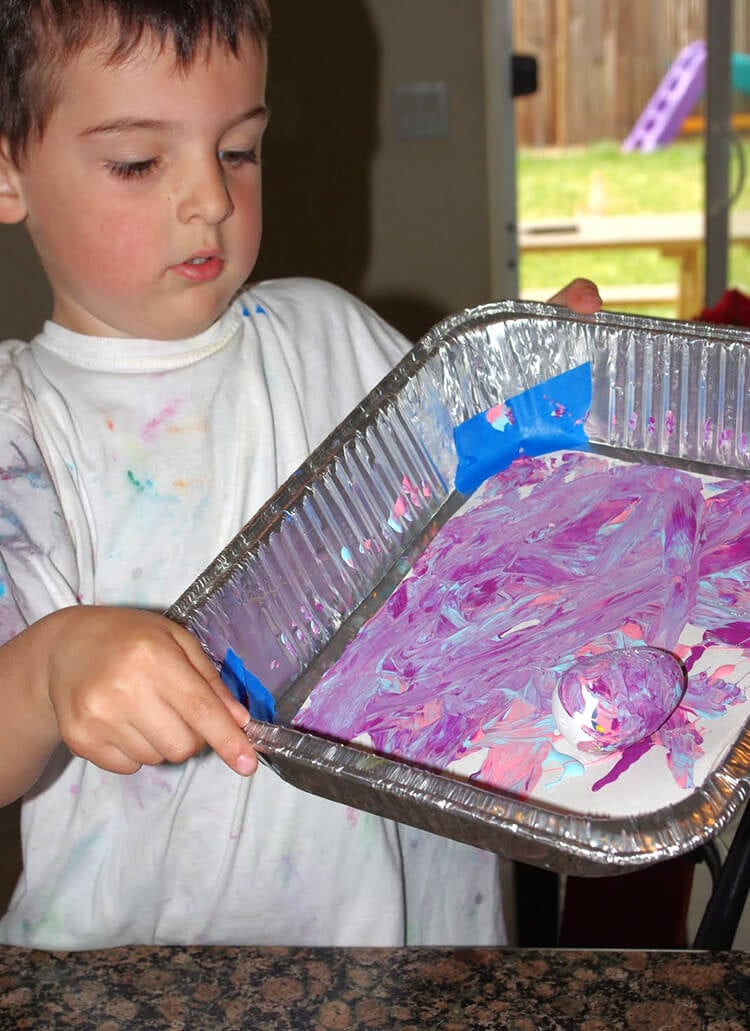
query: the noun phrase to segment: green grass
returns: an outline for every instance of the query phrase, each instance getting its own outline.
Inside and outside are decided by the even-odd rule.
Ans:
[[[563,150],[520,149],[518,159],[518,204],[520,221],[541,218],[572,218],[598,205],[602,214],[640,214],[702,210],[704,182],[703,142],[698,140],[678,141],[652,154],[621,153],[619,143],[604,141],[588,147]],[[522,291],[545,289],[563,284],[576,275],[585,275],[602,285],[675,283],[675,261],[660,257],[654,250],[645,249],[636,251],[602,251],[522,255],[520,273]],[[729,257],[729,284],[750,293],[750,248],[731,247]],[[750,168],[743,189],[732,210],[750,211]],[[674,308],[663,305],[638,309],[641,314],[675,315]],[[740,165],[735,154],[730,171],[734,188]],[[750,166],[750,137],[743,140],[745,161]]]

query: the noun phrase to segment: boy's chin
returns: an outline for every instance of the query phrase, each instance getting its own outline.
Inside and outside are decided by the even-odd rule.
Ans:
[[[223,316],[244,288],[242,284],[228,293],[222,293],[209,303],[201,303],[201,299],[196,293],[195,304],[180,304],[170,319],[166,314],[159,313],[158,324],[153,325],[150,332],[139,335],[154,339],[167,339],[175,340],[192,338],[199,335],[209,329]]]
[[[123,335],[138,338],[169,340],[188,339],[199,335],[207,330],[217,322],[227,310],[230,305],[234,295],[208,307],[197,306],[192,310],[182,307],[170,317],[167,313],[159,313],[155,319],[132,320],[130,331],[126,331]]]

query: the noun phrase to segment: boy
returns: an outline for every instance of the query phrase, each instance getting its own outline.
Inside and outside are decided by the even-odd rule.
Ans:
[[[0,222],[25,221],[53,289],[53,317],[31,343],[8,342],[0,351],[0,615],[3,765],[0,792],[3,805],[23,794],[24,871],[0,930],[3,942],[49,948],[90,948],[135,943],[382,945],[414,943],[493,944],[503,941],[495,857],[300,793],[261,767],[241,730],[247,718],[190,634],[157,614],[185,588],[283,480],[401,356],[408,345],[365,306],[335,288],[306,280],[275,281],[236,296],[254,266],[261,235],[260,152],[265,122],[265,44],[270,25],[265,0],[210,0],[188,4],[154,0],[0,0],[0,38],[5,51],[0,78]],[[581,282],[569,288],[584,309],[598,306],[595,287]]]

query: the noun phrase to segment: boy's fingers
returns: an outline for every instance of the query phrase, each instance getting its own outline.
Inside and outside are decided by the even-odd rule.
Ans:
[[[200,675],[206,680],[223,703],[230,711],[235,721],[240,727],[244,727],[249,719],[249,714],[246,708],[234,697],[205,653],[197,640],[186,630],[182,627],[177,626],[175,636],[191,663]]]
[[[129,775],[135,773],[141,768],[142,764],[133,760],[116,747],[107,745],[94,754],[86,756],[87,761],[106,771],[121,775]]]
[[[206,727],[203,732],[207,743],[231,769],[244,776],[252,774],[257,768],[257,756],[240,726],[236,723],[222,702],[217,699],[216,704],[220,712],[220,719]]]
[[[576,278],[551,298],[548,303],[562,305],[579,314],[591,314],[601,309],[602,301],[597,287],[592,281],[584,278]]]
[[[255,752],[241,728],[248,722],[249,715],[246,709],[236,701],[223,683],[213,664],[204,652],[198,641],[184,627],[174,624],[172,632],[175,639],[200,677],[202,690],[197,700],[189,723],[230,768],[243,775],[252,774],[258,766]],[[210,693],[205,691],[206,684],[211,687]]]
[[[246,707],[241,704],[231,693],[227,687],[217,675],[212,683],[212,686],[219,697],[229,710],[234,720],[240,728],[244,728],[250,720],[250,714]]]
[[[149,736],[131,724],[125,722],[117,725],[115,734],[109,733],[109,740],[106,740],[106,732],[102,733],[98,744],[74,741],[69,746],[74,753],[80,755],[101,768],[119,774],[132,774],[144,766],[155,766],[167,760],[174,761],[175,748],[152,743]],[[191,751],[183,748],[182,759],[186,758]],[[189,736],[195,741],[194,735],[190,731]]]
[[[242,728],[249,718],[246,710],[229,695],[214,669],[210,683],[206,683],[208,678],[201,676],[196,683],[196,693],[188,706],[192,706],[186,714],[183,710],[183,717],[188,723],[222,759],[229,766],[239,774],[248,775],[257,769],[257,757]],[[217,679],[221,688],[228,696],[228,700],[213,687]]]
[[[206,654],[198,641],[186,628],[175,622],[170,622],[169,626],[170,632],[177,643],[195,668],[206,680],[216,672],[213,664]]]

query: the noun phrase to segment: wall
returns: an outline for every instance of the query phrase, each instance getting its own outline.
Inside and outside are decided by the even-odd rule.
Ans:
[[[51,312],[51,294],[43,273],[24,227],[19,225],[0,225],[0,282],[2,286],[0,305],[0,340],[12,338],[29,339],[41,329],[43,321]]]
[[[310,4],[308,0],[285,0],[275,4],[269,88],[272,116],[264,159],[266,231],[257,274],[266,276],[299,272],[331,279],[360,294],[410,337],[416,338],[444,314],[490,299],[489,235],[485,147],[482,0],[328,0],[323,4]],[[441,139],[399,139],[394,122],[394,90],[402,84],[439,81],[448,84],[448,134]]]
[[[409,302],[423,302],[425,321],[490,299],[488,192],[486,167],[482,21],[481,2],[472,0],[369,0],[368,5],[382,43],[382,63],[379,102],[380,143],[373,165],[371,257],[363,290],[396,321],[399,303],[405,308]],[[398,140],[394,128],[393,101],[395,88],[402,83],[439,81],[447,83],[448,135],[440,140]]]

